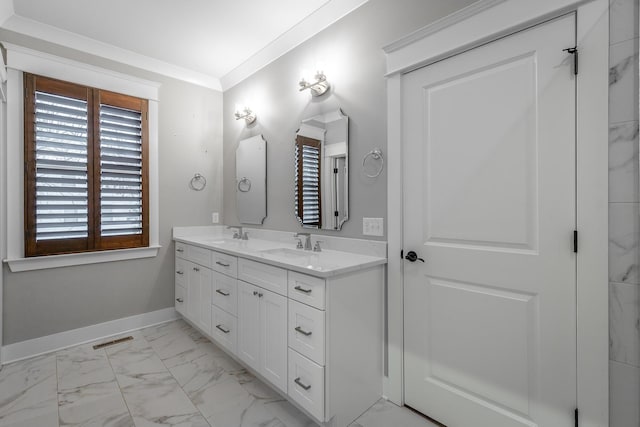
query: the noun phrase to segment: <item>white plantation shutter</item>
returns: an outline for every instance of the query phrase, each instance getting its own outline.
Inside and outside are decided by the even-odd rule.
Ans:
[[[142,155],[142,121],[141,112],[100,104],[100,159],[101,175],[100,180],[101,236],[141,234],[143,230]]]
[[[35,91],[35,178],[36,194],[35,198],[36,212],[35,241],[54,239],[79,238],[88,236],[88,151],[87,147],[88,123],[88,107],[86,101],[63,96],[49,94]]]
[[[295,206],[298,217],[303,225],[321,227],[321,209],[320,186],[320,145],[319,141],[304,137],[298,136],[296,146],[296,162],[298,166],[296,169],[296,177]]]

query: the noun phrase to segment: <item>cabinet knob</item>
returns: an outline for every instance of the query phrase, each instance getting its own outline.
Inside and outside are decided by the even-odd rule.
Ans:
[[[201,271],[200,270],[199,268],[195,267],[193,267],[193,270],[197,272]]]
[[[176,271],[177,274],[182,275],[184,274],[183,271],[178,271],[180,270]]]
[[[258,293],[258,297],[261,298],[263,297],[263,293]]]
[[[178,248],[180,249],[176,249],[176,251],[181,253],[184,252],[184,249]]]
[[[183,298],[177,298],[176,301],[180,303],[183,303],[184,302]]]
[[[253,295],[256,296],[258,295],[258,291],[253,291]]]

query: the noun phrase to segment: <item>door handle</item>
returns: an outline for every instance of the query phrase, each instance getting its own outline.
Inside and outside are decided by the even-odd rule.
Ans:
[[[405,259],[411,262],[420,261],[424,263],[425,261],[424,259],[417,256],[416,252],[412,251],[409,251],[405,257]]]

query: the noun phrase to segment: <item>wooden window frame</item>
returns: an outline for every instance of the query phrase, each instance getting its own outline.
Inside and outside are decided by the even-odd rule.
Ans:
[[[28,73],[24,73],[24,152],[25,158],[24,175],[25,179],[24,192],[25,257],[53,255],[148,247],[149,243],[149,148],[148,100]],[[84,100],[88,102],[87,121],[88,127],[87,144],[88,214],[88,236],[84,238],[71,238],[36,241],[36,174],[35,91],[40,91]],[[100,159],[100,106],[101,102],[111,106],[140,111],[142,122],[142,136],[141,140],[142,158],[142,233],[133,235],[111,236],[101,236],[100,229],[101,208],[100,203],[100,176],[101,172]]]

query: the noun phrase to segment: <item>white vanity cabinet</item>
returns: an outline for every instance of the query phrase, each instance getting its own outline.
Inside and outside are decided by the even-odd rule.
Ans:
[[[255,253],[235,251],[222,252],[176,241],[176,310],[229,353],[268,382],[323,427],[347,427],[382,396],[383,362],[383,313],[384,261],[368,266],[330,274],[312,271],[302,273],[299,267],[283,268],[284,263],[270,263],[268,259],[258,259]]]
[[[211,334],[211,305],[213,272],[211,268],[211,251],[191,245],[176,244],[176,310],[207,334]]]
[[[287,298],[264,288],[238,279],[238,341],[237,352],[239,358],[283,392],[287,393]],[[254,268],[260,269],[261,265],[255,262]],[[286,284],[286,270],[283,270],[285,282]],[[239,265],[247,260],[239,259]],[[272,271],[273,267],[262,264]]]

